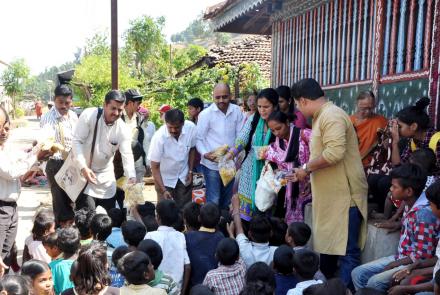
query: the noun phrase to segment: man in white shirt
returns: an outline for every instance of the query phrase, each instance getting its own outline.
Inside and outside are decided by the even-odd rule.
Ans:
[[[116,150],[120,150],[125,175],[128,179],[128,184],[134,184],[136,180],[133,155],[131,148],[132,135],[124,122],[120,119],[125,103],[125,94],[117,90],[112,90],[106,94],[105,99],[102,116],[97,121],[99,108],[89,108],[83,111],[80,117],[74,133],[72,150],[83,175],[88,180],[88,184],[81,195],[76,202],[76,210],[84,207],[94,209],[99,205],[108,210],[115,207],[116,181],[114,171],[113,160]],[[96,141],[91,162],[91,153],[94,130],[97,122]]]
[[[195,124],[189,121],[185,121],[183,112],[178,109],[173,109],[165,112],[165,124],[156,133],[152,139],[148,157],[151,162],[151,167],[159,202],[161,199],[174,199],[179,208],[183,208],[185,204],[191,201],[192,189],[192,173],[195,155],[196,135],[196,129]]]
[[[69,223],[73,222],[74,214],[70,199],[63,189],[61,189],[55,180],[55,176],[63,165],[65,158],[72,147],[73,130],[74,130],[78,121],[78,116],[71,110],[73,91],[66,85],[58,85],[54,91],[54,102],[55,106],[41,118],[40,126],[46,135],[53,138],[55,143],[61,144],[65,148],[65,152],[56,152],[47,162],[45,170],[52,195],[52,203],[55,219],[57,224]]]
[[[197,149],[202,158],[201,163],[206,185],[206,191],[207,201],[217,204],[222,209],[227,209],[230,203],[232,193],[233,181],[224,187],[219,174],[219,169],[212,152],[219,147],[226,144],[230,147],[235,146],[235,141],[242,127],[243,119],[243,114],[238,106],[230,103],[230,87],[226,84],[220,83],[215,86],[213,93],[214,103],[200,113],[197,125]]]
[[[3,259],[8,266],[9,264],[8,258],[16,238],[18,226],[18,212],[17,201],[20,195],[21,186],[20,183],[20,177],[30,170],[37,160],[40,160],[50,155],[49,151],[40,151],[37,147],[27,154],[18,152],[17,150],[5,145],[8,138],[10,127],[10,121],[6,111],[0,105],[0,249],[1,253],[0,262],[0,278],[3,274],[6,266],[3,262]]]

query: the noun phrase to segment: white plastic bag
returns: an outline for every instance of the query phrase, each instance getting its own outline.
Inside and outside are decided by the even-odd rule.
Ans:
[[[269,163],[267,161],[260,175],[260,178],[257,183],[255,194],[255,204],[259,211],[264,212],[270,209],[273,205],[277,196],[277,188],[274,183],[275,179],[275,175]]]
[[[125,202],[128,207],[132,207],[137,205],[140,204],[144,204],[145,202],[143,194],[144,183],[137,183],[135,184],[125,184],[124,186],[125,198]]]

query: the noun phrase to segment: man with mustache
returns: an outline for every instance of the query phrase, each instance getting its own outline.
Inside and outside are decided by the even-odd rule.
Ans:
[[[41,119],[40,126],[48,136],[53,138],[55,143],[61,144],[66,151],[56,153],[47,161],[45,170],[52,195],[52,204],[55,217],[57,224],[69,223],[73,222],[74,214],[70,199],[63,189],[61,189],[55,180],[55,176],[63,165],[66,157],[72,146],[73,132],[78,121],[78,116],[71,110],[73,93],[69,86],[63,84],[56,87],[54,91],[54,106]]]
[[[233,180],[225,187],[222,182],[220,177],[218,165],[215,161],[214,150],[226,144],[230,147],[235,146],[235,141],[241,129],[244,118],[239,106],[230,103],[231,99],[231,94],[229,85],[222,83],[218,83],[214,88],[213,95],[214,103],[200,113],[198,118],[197,129],[197,149],[202,157],[201,164],[206,184],[206,191],[207,201],[217,204],[222,209],[228,209],[232,195]]]
[[[95,108],[89,108],[83,111],[78,121],[77,127],[73,135],[73,143],[72,150],[82,174],[87,179],[88,183],[83,192],[76,201],[76,209],[86,208],[93,209],[97,206],[101,206],[108,211],[115,206],[116,181],[114,171],[113,160],[116,150],[120,150],[124,170],[124,174],[128,180],[128,184],[132,184],[136,183],[136,177],[133,154],[131,149],[132,133],[121,118],[125,103],[125,97],[124,93],[118,90],[112,90],[106,94],[103,109]],[[96,125],[96,138],[92,157],[92,149],[95,127]],[[98,114],[102,111],[102,115]]]
[[[182,111],[178,109],[173,109],[165,112],[165,124],[153,135],[147,159],[151,161],[151,167],[158,199],[158,201],[165,199],[174,199],[178,207],[181,208],[187,203],[191,201],[192,189],[192,173],[194,165],[196,138],[196,127],[193,123],[184,119],[184,115]]]

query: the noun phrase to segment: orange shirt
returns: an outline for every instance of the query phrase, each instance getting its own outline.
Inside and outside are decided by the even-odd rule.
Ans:
[[[368,166],[371,160],[371,155],[370,153],[372,149],[377,143],[377,130],[380,128],[385,128],[388,122],[386,118],[380,115],[375,115],[359,124],[357,124],[355,115],[351,115],[350,118],[356,130],[358,136],[359,142],[359,149],[364,167]]]

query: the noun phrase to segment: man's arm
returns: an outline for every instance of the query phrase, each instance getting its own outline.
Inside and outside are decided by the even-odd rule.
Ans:
[[[86,109],[80,116],[75,129],[73,133],[72,146],[72,151],[76,159],[78,165],[81,170],[88,167],[85,154],[84,153],[84,146],[88,138],[93,135],[93,131],[90,130],[90,121],[93,114],[96,118],[97,109],[95,113],[94,109]]]
[[[159,190],[160,195],[161,194],[164,194],[166,191],[166,189],[161,176],[160,171],[160,163],[155,161],[151,160],[151,168],[152,174],[155,184]]]
[[[188,162],[189,172],[192,172],[193,171],[195,158],[196,152],[196,148],[194,147],[190,149],[189,154]]]
[[[191,270],[191,265],[189,264],[185,264],[184,267],[183,281],[182,286],[182,290],[181,294],[187,294],[187,292],[189,285]]]
[[[205,143],[209,127],[209,116],[205,115],[208,114],[202,112],[199,116],[199,117],[196,128],[197,139],[196,140],[196,147],[198,152],[200,153],[201,157],[205,158],[211,161],[215,160],[214,159],[211,155],[211,151],[208,150],[208,148]]]
[[[121,154],[121,157],[124,169],[124,172],[127,178],[130,179],[136,178],[136,174],[134,164],[134,160],[132,151],[131,146],[131,140],[132,142],[131,133],[125,128],[125,122],[123,128],[119,129],[120,131],[119,136],[117,137],[121,138],[121,142],[119,145],[119,150]]]

